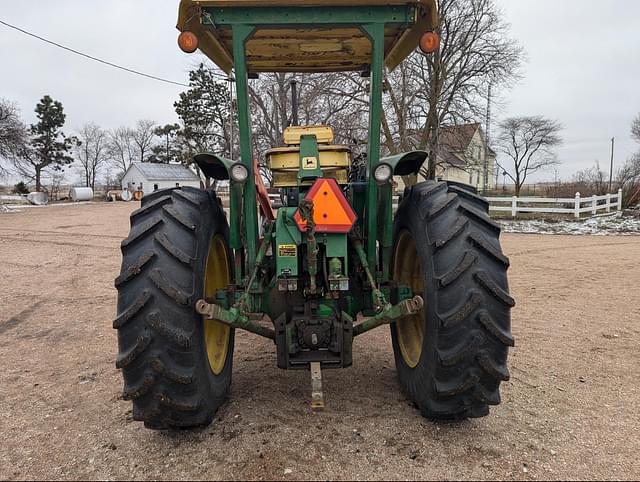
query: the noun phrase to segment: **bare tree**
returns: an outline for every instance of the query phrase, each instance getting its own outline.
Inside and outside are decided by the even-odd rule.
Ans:
[[[297,97],[299,109],[299,124],[304,125],[329,125],[334,128],[335,142],[353,147],[356,155],[367,143],[367,134],[368,96],[366,92],[366,83],[357,73],[315,74],[287,74],[280,73],[262,75],[259,79],[251,82],[250,95],[253,114],[254,140],[254,149],[258,152],[263,152],[271,147],[282,146],[284,129],[292,123],[291,82],[294,78],[298,82]]]
[[[591,168],[587,168],[578,172],[574,176],[574,182],[585,187],[585,189],[591,193],[598,195],[603,195],[609,192],[608,178],[608,174],[601,170],[598,160]],[[580,192],[583,194],[590,194],[580,188]]]
[[[338,127],[332,122],[332,114],[333,110],[326,101],[329,95],[322,89],[336,77],[332,74],[319,75],[274,73],[261,75],[260,78],[251,82],[249,93],[253,116],[253,148],[256,153],[263,153],[270,148],[283,145],[283,132],[292,122],[292,99],[291,80],[296,79],[298,83],[297,98],[299,109],[299,122],[303,125],[316,125],[332,123],[333,127]],[[263,164],[263,156],[259,156],[259,167],[264,178],[271,181],[271,174]],[[334,101],[342,102],[340,98],[334,96]]]
[[[300,102],[301,110],[304,114],[303,118],[308,122],[314,119],[319,123],[333,126],[337,143],[348,145],[353,149],[356,156],[365,152],[368,138],[369,81],[357,73],[347,73],[309,76],[302,84],[301,98]]]
[[[640,151],[633,154],[623,166],[618,171],[616,175],[616,181],[619,189],[623,190],[623,203],[625,206],[634,205],[640,201]],[[640,143],[640,114],[632,121],[631,128],[631,134],[633,139]]]
[[[510,29],[502,13],[493,0],[439,0],[438,4],[441,20],[439,31],[441,38],[440,48],[432,56],[416,52],[386,78],[385,107],[382,120],[383,143],[391,153],[419,148],[430,151],[428,168],[425,173],[427,178],[435,179],[440,139],[440,126],[474,122],[485,116],[489,86],[493,88],[494,93],[501,89],[510,87],[520,76],[519,72],[524,54],[522,48],[510,36]]]
[[[640,143],[640,113],[633,121],[632,123],[631,132],[632,137],[638,142]]]
[[[130,166],[136,159],[136,147],[133,140],[133,130],[127,127],[121,127],[111,131],[108,135],[108,144],[109,156],[112,163],[117,169],[126,172]]]
[[[49,175],[47,181],[47,185],[46,189],[48,193],[50,199],[55,201],[59,200],[61,189],[62,184],[65,179],[65,171],[57,171],[53,170]]]
[[[549,168],[559,163],[556,156],[556,149],[562,142],[560,135],[562,127],[559,122],[539,116],[509,118],[499,124],[500,131],[496,141],[499,151],[509,159],[506,163],[498,163],[498,166],[506,172],[508,177],[515,183],[516,196],[518,196],[522,187],[530,175],[538,171]]]
[[[509,26],[493,0],[438,0],[441,22],[439,30],[442,41],[438,51],[430,56],[417,51],[393,71],[385,74],[382,117],[382,147],[384,152],[392,154],[415,149],[427,149],[430,153],[430,160],[423,172],[425,178],[435,178],[441,136],[440,127],[473,122],[485,117],[490,85],[494,93],[511,86],[520,76],[519,72],[524,54],[522,48],[509,37]],[[338,80],[326,92],[342,97],[343,102],[358,108],[337,113],[337,118],[348,117],[350,126],[357,126],[356,131],[367,136],[368,80],[350,73],[337,75]],[[356,118],[353,110],[359,114]]]
[[[640,202],[640,153],[636,153],[619,170],[616,177],[619,188],[623,190],[623,201],[625,206],[633,205]]]
[[[250,100],[254,111],[253,122],[255,130],[254,140],[254,148],[261,151],[273,147],[282,146],[284,129],[290,124],[290,81],[294,78],[293,74],[276,73],[262,75],[259,79],[252,82],[249,90]]]
[[[145,162],[148,156],[151,152],[155,136],[156,122],[149,120],[141,120],[137,122],[136,127],[132,130],[131,137],[136,149],[137,158],[139,162]]]
[[[635,154],[619,169],[616,177],[619,188],[626,189],[630,185],[640,185],[640,154]]]
[[[119,189],[122,179],[124,175],[124,171],[114,170],[114,166],[108,162],[105,166],[102,176],[106,189],[107,190],[115,189]]]
[[[108,138],[106,132],[97,125],[91,123],[82,127],[77,136],[79,141],[76,147],[76,155],[81,167],[85,185],[95,190],[95,185],[98,174],[108,159]]]
[[[27,139],[27,130],[20,117],[19,112],[15,104],[0,98],[0,176],[8,175],[9,166],[8,161],[12,160],[20,150],[24,149]]]
[[[411,65],[424,77],[429,79],[423,98],[428,107],[425,124],[419,145],[428,145],[430,153],[429,178],[434,179],[439,141],[439,126],[445,124],[458,124],[483,117],[490,85],[495,91],[509,86],[519,78],[519,71],[523,57],[523,50],[509,35],[509,26],[493,0],[439,0],[442,44],[439,50],[432,56],[416,55]]]

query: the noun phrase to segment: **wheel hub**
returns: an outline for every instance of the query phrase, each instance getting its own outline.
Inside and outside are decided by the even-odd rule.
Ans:
[[[396,247],[394,269],[394,280],[410,286],[414,294],[421,294],[423,290],[423,283],[421,265],[414,240],[409,231],[403,231],[400,235]],[[411,368],[415,368],[420,360],[424,339],[424,306],[418,313],[404,317],[396,321],[396,326],[400,350],[404,361]]]
[[[205,283],[204,292],[206,300],[214,298],[218,289],[225,288],[230,283],[230,277],[228,257],[223,237],[218,235],[212,239],[209,250],[205,272]],[[223,323],[212,319],[204,320],[204,337],[205,345],[211,370],[215,375],[219,375],[224,368],[228,352],[229,343],[231,328]]]

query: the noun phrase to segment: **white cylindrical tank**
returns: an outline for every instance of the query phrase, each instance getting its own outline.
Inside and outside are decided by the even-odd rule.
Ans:
[[[108,191],[106,197],[108,202],[123,201],[131,201],[132,197],[131,193],[126,189],[121,191],[117,190]]]
[[[80,201],[89,201],[93,200],[94,194],[92,188],[84,187],[73,187],[70,191],[70,195],[71,199],[75,202]]]

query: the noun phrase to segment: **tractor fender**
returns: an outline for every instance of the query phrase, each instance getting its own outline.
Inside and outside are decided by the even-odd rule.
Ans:
[[[412,152],[401,153],[381,159],[380,162],[389,164],[393,170],[393,175],[402,176],[416,175],[428,157],[428,153],[424,151],[410,151]]]
[[[194,160],[205,176],[217,180],[229,180],[229,169],[234,163],[234,161],[212,153],[201,153],[194,156]]]

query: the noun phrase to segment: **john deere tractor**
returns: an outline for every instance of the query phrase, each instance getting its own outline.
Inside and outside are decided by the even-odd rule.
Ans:
[[[124,397],[133,401],[133,417],[154,430],[208,425],[228,395],[231,383],[235,332],[240,329],[274,341],[278,368],[311,371],[311,406],[323,408],[322,369],[349,367],[367,354],[357,351],[357,337],[382,325],[389,325],[400,388],[426,418],[450,420],[485,416],[500,401],[499,384],[508,379],[507,352],[513,341],[510,331],[510,310],[515,303],[508,293],[507,272],[509,262],[499,247],[500,226],[489,218],[487,202],[468,186],[428,180],[406,187],[394,215],[393,178],[413,179],[428,158],[428,152],[418,151],[381,158],[380,137],[384,69],[392,70],[419,46],[427,55],[439,49],[438,16],[434,0],[182,0],[179,10],[179,46],[189,54],[199,49],[236,80],[241,157],[233,161],[217,153],[202,153],[194,159],[204,176],[217,181],[229,181],[229,214],[213,189],[178,188],[157,191],[141,199],[141,208],[131,214],[131,233],[122,243],[122,271],[115,283],[118,290],[118,313],[114,323],[120,343],[117,364],[124,376]],[[248,79],[264,72],[322,73],[354,70],[370,78],[369,129],[366,164],[354,162],[350,147],[335,144],[331,127],[291,125],[284,134],[283,145],[261,154],[252,152]],[[254,160],[261,156],[273,174],[272,188],[279,188],[285,206],[273,209]]]

